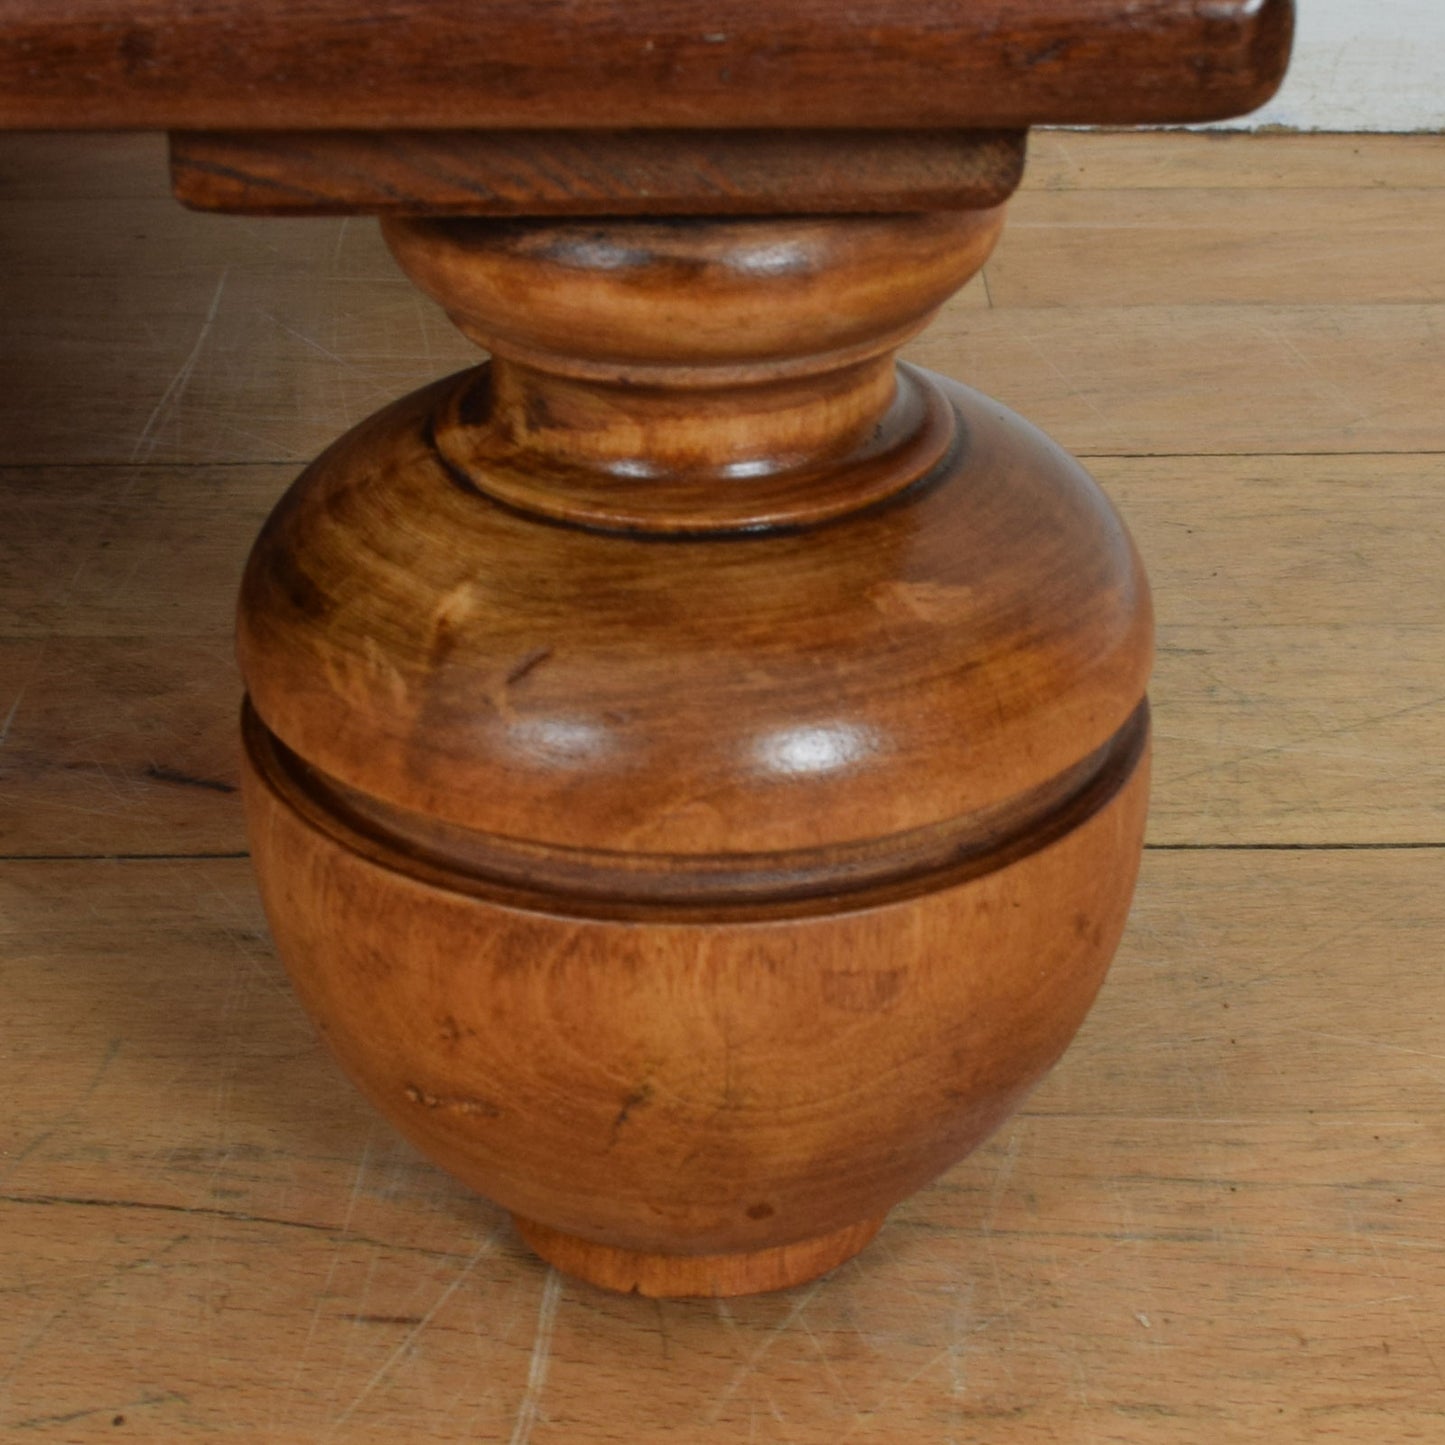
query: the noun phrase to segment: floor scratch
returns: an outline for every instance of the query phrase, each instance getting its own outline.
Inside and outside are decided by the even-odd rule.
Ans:
[[[122,1047],[123,1040],[114,1037],[108,1043],[104,1054],[86,1087],[77,1101],[72,1104],[47,1128],[31,1139],[8,1159],[6,1169],[0,1173],[0,1184],[8,1184],[15,1176],[21,1165],[37,1153],[61,1130],[73,1123],[94,1097],[111,1065]]]
[[[158,424],[166,413],[183,394],[187,387],[215,322],[229,276],[229,267],[222,270],[205,318],[189,353],[152,411],[137,439],[131,455],[131,462],[147,461],[155,450]]]
[[[542,1292],[536,1328],[525,1389],[508,1445],[527,1445],[535,1426],[541,1394],[545,1384],[551,1358],[551,1346],[556,1314],[563,1284],[562,1276],[553,1268],[549,1268]]]
[[[763,1340],[739,1367],[728,1384],[715,1401],[706,1422],[714,1425],[747,1378],[753,1374],[765,1356],[809,1306],[823,1284],[825,1276],[816,1281],[804,1292],[781,1322],[771,1328]]]
[[[0,747],[4,746],[27,689],[22,688],[16,697],[3,722],[0,726]]]
[[[299,1390],[318,1324],[329,1300],[336,1269],[351,1231],[353,1218],[362,1189],[370,1159],[375,1127],[374,1122],[365,1139],[339,1232],[333,1239],[325,1278],[316,1293],[307,1332],[297,1352],[289,1388],[284,1394],[288,1403]],[[278,1423],[273,1410],[271,1425],[274,1429]],[[358,1308],[355,1313],[363,1312]]]
[[[330,1434],[334,1435],[351,1417],[412,1347],[469,1276],[477,1264],[495,1248],[495,1237],[487,1237],[419,1321],[407,1334],[361,1389],[348,1407],[332,1421]]]

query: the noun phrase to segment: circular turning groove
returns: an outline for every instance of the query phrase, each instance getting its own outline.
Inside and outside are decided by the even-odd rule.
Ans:
[[[1147,748],[1150,718],[1144,701],[1112,739],[1078,764],[1002,806],[899,835],[817,849],[694,857],[564,848],[502,837],[445,824],[380,802],[325,776],[285,747],[265,726],[248,701],[243,716],[244,743],[256,773],[288,808],[353,852],[394,871],[464,894],[576,916],[606,918],[640,916],[698,921],[837,913],[893,901],[965,881],[1028,856],[1081,825],[1111,801],[1137,770]]]
[[[785,408],[778,405],[777,389],[755,387],[722,394],[739,444],[734,452],[706,463],[662,465],[627,453],[582,464],[572,451],[589,422],[559,415],[558,382],[509,410],[530,418],[532,430],[521,431],[493,421],[500,368],[495,364],[481,368],[444,398],[431,424],[431,439],[442,465],[456,484],[519,512],[596,531],[689,538],[792,529],[829,522],[887,501],[945,467],[960,465],[966,445],[966,423],[921,370],[900,364],[893,396],[879,420],[862,426],[850,449],[822,455],[770,445],[767,433],[837,426],[829,396]],[[893,368],[867,367],[882,384],[893,387]],[[629,392],[624,397],[634,420],[647,401]],[[549,433],[566,435],[568,452],[549,446]],[[875,390],[871,376],[852,382],[851,392]],[[578,410],[597,411],[595,389],[592,393]],[[587,439],[599,450],[600,423]],[[668,403],[659,397],[655,410],[662,414]],[[670,419],[658,415],[659,432]],[[759,410],[748,412],[748,397]]]

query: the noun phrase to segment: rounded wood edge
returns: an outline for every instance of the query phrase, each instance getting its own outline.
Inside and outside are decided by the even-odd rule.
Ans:
[[[1024,169],[1025,129],[931,129],[927,130],[669,129],[173,131],[170,136],[171,189],[181,204],[200,211],[260,215],[624,216],[878,213],[975,209],[1000,205],[1018,188]]]
[[[875,1238],[887,1216],[881,1215],[811,1239],[750,1252],[691,1256],[631,1251],[585,1240],[514,1215],[513,1220],[523,1240],[537,1255],[563,1273],[613,1292],[634,1293],[650,1298],[729,1297],[782,1290],[812,1281],[854,1257]]]
[[[995,807],[1069,768],[1115,734],[1142,698],[1152,647],[1147,583],[1122,523],[1082,468],[1006,408],[962,387],[943,386],[965,419],[969,450],[958,472],[848,520],[721,541],[599,535],[591,528],[545,524],[458,487],[427,444],[427,421],[455,380],[421,390],[362,424],[315,462],[273,514],[247,564],[237,638],[242,674],[265,726],[312,767],[383,804],[486,835],[570,848],[668,854],[771,853],[902,834]],[[804,772],[776,750],[801,725],[836,721],[868,745]],[[584,720],[601,766],[571,767],[559,791],[554,757],[525,726]],[[759,650],[758,687],[740,690],[733,658],[744,643]],[[489,567],[456,575],[456,548],[484,548]],[[689,618],[686,634],[636,624],[656,615]],[[1019,636],[1029,638],[1027,669],[1010,662]],[[539,577],[547,581],[541,611],[529,602]],[[694,582],[704,567],[714,583],[701,598]]]
[[[842,457],[774,456],[716,463],[689,476],[667,476],[666,486],[639,486],[626,458],[616,468],[559,463],[534,439],[499,438],[468,423],[468,413],[491,406],[486,395],[502,365],[489,361],[445,398],[429,426],[428,441],[449,478],[460,488],[538,520],[630,537],[646,534],[694,540],[819,526],[866,511],[955,468],[967,445],[963,420],[927,372],[909,365],[874,361],[867,381],[818,390],[815,426],[819,436],[839,427],[838,414],[853,411],[866,423],[873,392],[894,392],[880,419]],[[756,453],[765,453],[766,415],[746,412],[746,402],[738,402],[734,429]],[[804,403],[784,411],[781,430],[800,429],[811,408]],[[564,422],[574,444],[581,426]],[[535,396],[546,415],[546,391],[539,388]],[[852,385],[853,396],[835,396]]]
[[[882,1214],[957,1162],[994,1131],[1061,1056],[1093,1002],[1123,927],[1140,854],[1148,782],[1145,762],[1111,804],[1050,847],[983,877],[879,909],[760,921],[591,920],[516,908],[388,871],[330,838],[288,807],[248,765],[243,777],[248,830],[268,919],[298,995],[351,1080],[424,1155],[510,1212],[563,1234],[646,1255],[744,1255],[821,1238]],[[737,1290],[783,1287],[754,1273]]]
[[[615,220],[382,217],[382,236],[406,276],[443,307],[462,333],[493,354],[563,377],[683,390],[755,383],[830,372],[893,351],[926,325],[938,308],[985,264],[1003,229],[1006,206],[973,211],[838,216],[651,217]]]
[[[248,696],[242,704],[242,747],[256,778],[280,803],[334,843],[392,873],[482,901],[581,919],[719,923],[832,915],[899,902],[995,872],[1051,846],[1108,808],[1148,763],[1151,714],[1146,696],[1109,741],[1064,773],[1049,779],[1002,807],[905,834],[866,839],[860,846],[692,857],[560,849],[453,827],[385,805],[338,783],[297,756],[269,730]]]
[[[1271,93],[1289,52],[1293,0],[973,0],[967,4],[897,0],[799,0],[767,6],[751,0],[680,0],[649,7],[617,1],[445,0],[369,6],[360,25],[355,0],[211,0],[204,4],[165,0],[9,0],[0,10],[0,125],[12,128],[303,129],[588,128],[987,128],[1039,124],[1174,124],[1248,111]]]

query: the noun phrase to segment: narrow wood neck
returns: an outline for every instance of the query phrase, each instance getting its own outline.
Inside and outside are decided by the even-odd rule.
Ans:
[[[560,520],[627,531],[702,532],[816,524],[910,486],[940,461],[956,439],[956,422],[943,400],[915,373],[896,369],[892,355],[984,263],[1002,224],[1002,208],[957,213],[780,220],[568,221],[388,220],[384,232],[403,267],[494,360],[459,386],[434,422],[434,441],[455,477],[486,495]]]
[[[858,360],[822,374],[770,376],[712,386],[672,387],[570,377],[498,355],[490,368],[491,425],[509,446],[529,451],[538,466],[588,469],[607,474],[619,483],[709,480],[721,484],[774,477],[851,454],[883,423],[898,394],[892,354]]]

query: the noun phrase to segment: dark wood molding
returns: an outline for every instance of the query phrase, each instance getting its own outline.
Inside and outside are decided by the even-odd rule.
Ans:
[[[608,215],[929,211],[993,207],[1011,196],[1022,176],[1027,134],[1021,130],[790,131],[666,130],[178,132],[171,136],[172,178],[176,197],[195,209],[256,214]]]
[[[846,6],[825,0],[439,0],[206,0],[0,0],[0,128],[278,129],[737,127],[1016,127],[1047,123],[1184,123],[1234,115],[1262,104],[1283,76],[1292,25],[1292,0],[855,0]]]

